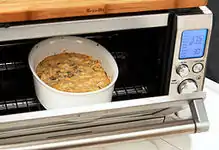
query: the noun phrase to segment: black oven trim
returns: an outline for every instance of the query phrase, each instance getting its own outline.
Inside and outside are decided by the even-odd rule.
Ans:
[[[169,16],[167,29],[165,39],[164,51],[163,58],[164,62],[162,62],[162,70],[161,89],[160,93],[163,93],[164,95],[168,95],[169,91],[170,80],[171,72],[172,68],[174,51],[176,38],[177,28],[177,18],[175,14],[176,13],[170,13]]]

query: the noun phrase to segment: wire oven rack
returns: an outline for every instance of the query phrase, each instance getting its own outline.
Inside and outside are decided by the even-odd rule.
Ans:
[[[28,98],[9,100],[4,100],[0,102],[0,115],[12,114],[16,113],[27,112],[36,111],[45,110],[45,109],[40,103],[36,97],[31,97],[33,98]],[[142,86],[129,87],[125,87],[115,88],[114,92],[113,93],[113,100],[118,100],[122,98],[123,96],[124,100],[126,96],[127,98],[134,97],[140,97],[147,94],[147,87],[142,85]]]
[[[45,110],[45,109],[40,103],[35,95],[31,96],[33,97],[24,96],[26,97],[24,98],[15,97],[14,99],[9,99],[5,100],[5,99],[0,100],[0,115],[5,115],[19,113],[36,111]],[[148,93],[148,87],[144,85],[125,86],[122,84],[123,86],[116,87],[113,93],[113,101],[127,100],[129,99],[146,97]],[[15,61],[13,59],[9,61],[5,60],[0,62],[0,70],[1,80],[3,80],[3,74],[4,72],[13,71],[21,71],[24,69],[29,70],[27,62],[23,60]],[[125,61],[128,54],[125,52],[112,52],[112,54],[116,60]],[[7,45],[6,47],[2,46],[0,50],[1,51],[0,55],[2,56],[0,57],[4,57],[4,51],[7,51]],[[18,45],[24,43],[18,43],[16,44]],[[1,85],[1,88],[3,88],[3,85]],[[13,45],[16,45],[14,42]],[[4,81],[0,82],[3,83],[3,82]],[[27,81],[30,82],[32,81]]]

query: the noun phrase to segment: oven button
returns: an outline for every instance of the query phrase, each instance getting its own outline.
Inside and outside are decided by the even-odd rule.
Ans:
[[[193,67],[193,71],[194,73],[198,73],[202,71],[203,69],[203,64],[199,63],[195,64]]]
[[[197,85],[195,81],[191,79],[187,79],[183,81],[182,81],[178,87],[178,92],[181,94],[192,93],[197,91],[198,89]]]
[[[184,64],[180,65],[179,65],[176,70],[177,74],[178,74],[182,77],[184,77],[188,75],[190,71],[189,70],[188,66]]]

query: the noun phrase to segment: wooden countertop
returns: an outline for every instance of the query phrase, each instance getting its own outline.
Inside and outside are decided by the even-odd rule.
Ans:
[[[186,8],[193,7],[202,6],[207,4],[207,0],[0,0],[0,22],[11,22],[18,21],[37,20],[53,18],[57,18],[77,16],[95,15],[104,14],[122,13],[129,12],[134,12],[154,10],[160,10],[178,8]]]

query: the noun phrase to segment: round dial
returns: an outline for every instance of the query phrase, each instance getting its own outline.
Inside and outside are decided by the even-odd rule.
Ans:
[[[180,94],[191,93],[196,92],[198,89],[197,85],[195,81],[191,79],[187,79],[183,81],[182,81],[178,87],[178,91]]]
[[[187,65],[183,64],[181,65],[179,65],[176,70],[177,74],[178,74],[182,77],[184,77],[188,75],[189,73],[189,69]]]
[[[203,64],[199,63],[198,63],[194,65],[193,68],[193,72],[198,73],[202,71],[204,67],[203,68]]]

